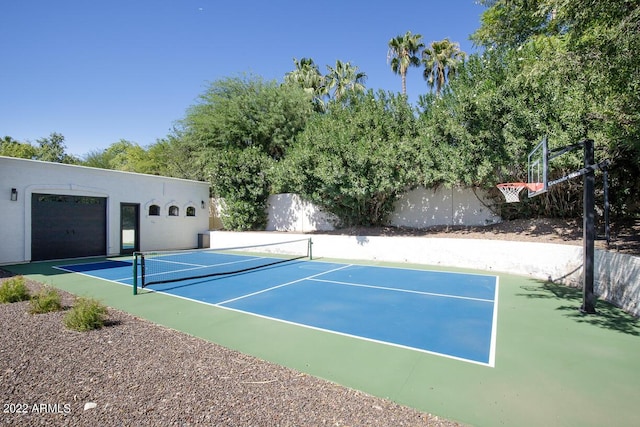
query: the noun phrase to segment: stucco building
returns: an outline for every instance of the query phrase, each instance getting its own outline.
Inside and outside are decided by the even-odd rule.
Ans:
[[[0,264],[7,264],[80,257],[126,255],[138,250],[162,250],[196,248],[201,237],[208,233],[209,217],[209,184],[204,182],[46,162],[0,156],[0,210],[2,217],[0,224]]]

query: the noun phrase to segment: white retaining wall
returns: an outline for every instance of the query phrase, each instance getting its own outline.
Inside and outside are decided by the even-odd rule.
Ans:
[[[389,261],[474,269],[490,272],[509,273],[576,286],[582,286],[582,247],[578,246],[542,243],[471,239],[412,237],[309,235],[292,233],[252,232],[239,233],[214,230],[211,234],[211,247],[228,247],[267,243],[312,237],[314,258],[330,258]],[[640,317],[640,257],[596,250],[595,271],[595,294]]]
[[[500,217],[495,214],[487,207],[486,193],[482,190],[469,188],[446,188],[426,189],[421,187],[410,191],[403,195],[396,201],[394,212],[389,219],[389,225],[399,227],[422,228],[440,225],[461,225],[472,226],[493,224],[501,221]],[[304,201],[297,194],[285,193],[270,196],[268,202],[268,216],[267,231],[288,231],[303,232],[333,230],[337,218],[309,202]]]
[[[294,231],[301,232],[333,230],[337,218],[331,214],[325,212],[311,203],[303,200],[299,195],[290,193],[271,195],[268,200],[268,220],[266,228],[267,231]]]
[[[389,225],[414,228],[426,228],[431,226],[446,225],[482,226],[500,222],[501,218],[494,213],[486,206],[492,204],[487,199],[486,192],[480,189],[456,187],[448,188],[441,186],[434,189],[428,189],[420,187],[410,191],[401,196],[395,203],[395,210],[390,219]]]

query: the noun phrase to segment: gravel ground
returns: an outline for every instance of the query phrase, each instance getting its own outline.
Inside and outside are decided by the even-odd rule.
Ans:
[[[29,302],[0,304],[0,324],[3,328],[0,343],[0,394],[2,406],[0,424],[22,426],[181,426],[204,425],[229,426],[459,426],[459,424],[354,390],[258,359],[176,331],[159,326],[114,309],[109,309],[107,327],[89,332],[77,332],[66,329],[63,324],[64,312],[33,315],[29,313]],[[73,305],[73,296],[60,290],[66,307]],[[34,294],[41,288],[41,284],[28,281],[27,285]]]

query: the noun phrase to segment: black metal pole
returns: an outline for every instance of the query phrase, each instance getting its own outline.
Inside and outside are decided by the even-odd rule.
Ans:
[[[610,221],[609,216],[610,210],[610,206],[608,194],[608,171],[607,167],[603,167],[603,176],[604,198],[604,209],[605,231],[605,237],[606,241],[607,249],[609,249],[611,239],[610,232]]]
[[[595,234],[596,236],[595,223],[595,170],[593,169],[584,174],[583,215],[583,302],[581,312],[588,314],[596,314],[595,304],[596,300],[594,293]],[[589,139],[584,141],[584,165],[586,169],[594,164],[594,141]]]

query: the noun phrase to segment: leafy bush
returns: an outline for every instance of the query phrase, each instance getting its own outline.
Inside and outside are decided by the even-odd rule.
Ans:
[[[79,297],[74,306],[64,317],[64,323],[67,328],[79,331],[87,331],[101,328],[104,324],[104,318],[107,312],[107,308],[98,301],[91,298]]]
[[[220,153],[209,162],[212,191],[224,200],[223,209],[221,215],[222,222],[225,229],[240,231],[265,229],[267,219],[266,207],[269,194],[269,187],[265,172],[273,161],[258,149],[250,147],[243,150],[229,150]]]
[[[0,286],[0,303],[8,303],[24,301],[29,300],[30,296],[28,288],[26,287],[24,278],[22,276],[18,276],[7,280]]]
[[[56,290],[52,288],[45,288],[33,297],[30,302],[31,306],[30,312],[33,314],[40,314],[62,310],[62,306],[60,294]]]
[[[309,122],[294,144],[288,151],[285,160],[274,166],[271,178],[275,191],[299,193],[305,200],[311,201],[339,218],[339,226],[370,225],[384,225],[393,211],[395,202],[399,196],[409,189],[421,183],[422,176],[417,159],[421,147],[416,135],[416,121],[412,109],[403,97],[379,91],[376,95],[371,90],[363,95],[349,97],[346,103],[331,103],[326,114],[319,115]]]
[[[178,147],[177,157],[181,158],[188,153],[189,170],[200,170],[198,180],[208,176],[211,184],[211,195],[224,201],[224,207],[220,217],[226,230],[263,230],[267,220],[266,210],[270,187],[268,174],[274,164],[283,159],[298,133],[304,129],[306,123],[314,113],[310,96],[301,88],[294,85],[281,85],[274,81],[267,82],[256,76],[248,76],[243,78],[227,78],[214,82],[199,99],[199,103],[189,108],[186,116],[180,123],[170,144]]]

